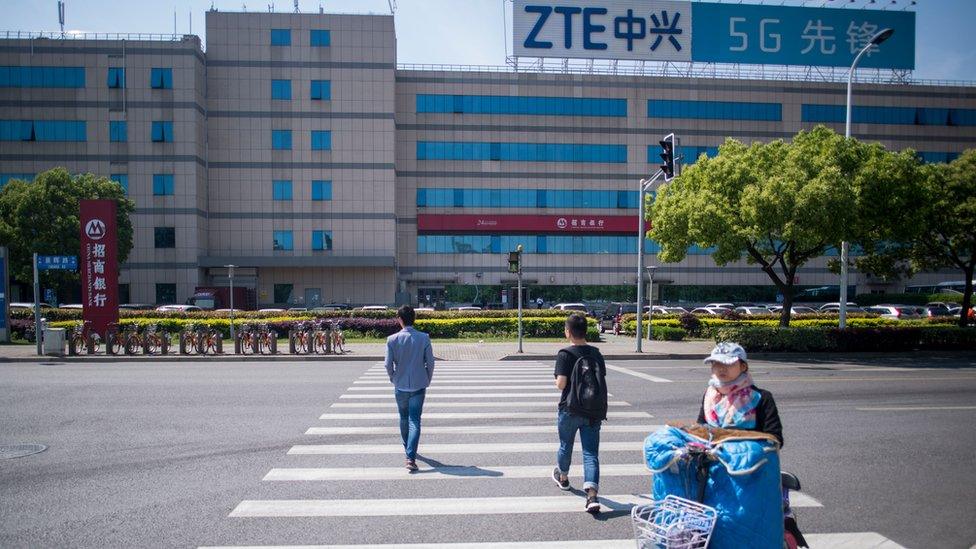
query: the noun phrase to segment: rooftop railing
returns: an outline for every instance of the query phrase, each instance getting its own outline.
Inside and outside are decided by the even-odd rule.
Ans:
[[[54,40],[69,40],[136,41],[166,41],[171,42],[194,41],[202,50],[204,46],[198,35],[188,34],[133,33],[111,33],[76,31],[67,31],[63,34],[55,31],[48,32],[44,31],[0,31],[0,39]]]

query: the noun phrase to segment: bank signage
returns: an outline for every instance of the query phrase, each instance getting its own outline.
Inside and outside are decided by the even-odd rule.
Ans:
[[[111,200],[82,200],[80,205],[81,243],[81,276],[83,315],[84,320],[92,322],[92,328],[104,336],[109,323],[118,322],[118,270],[117,247],[116,202]]]
[[[550,1],[514,0],[513,51],[516,56],[533,57],[712,62],[752,64],[824,66],[849,67],[855,55],[883,28],[892,28],[895,32],[884,44],[871,48],[858,65],[871,68],[913,69],[915,64],[915,12],[821,8],[665,0],[555,0]]]
[[[631,216],[585,215],[581,214],[563,215],[488,215],[466,214],[455,215],[419,214],[417,220],[419,233],[450,232],[454,233],[479,232],[509,233],[516,232],[543,233],[579,233],[583,234],[608,233],[634,233],[638,230],[636,217]]]

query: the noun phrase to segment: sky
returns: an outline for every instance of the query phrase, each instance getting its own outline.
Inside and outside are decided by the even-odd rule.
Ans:
[[[511,2],[503,0],[392,0],[396,7],[397,55],[400,64],[506,65],[506,53],[511,51]],[[976,0],[915,0],[913,7],[910,0],[765,0],[766,4],[819,6],[882,7],[893,10],[912,9],[916,11],[916,69],[913,76],[918,79],[976,81]],[[191,12],[193,33],[205,38],[204,16],[211,5],[222,11],[256,11],[267,12],[270,0],[66,0],[66,30],[121,33],[172,33],[174,9],[178,34],[189,34]],[[0,33],[10,30],[53,31],[58,29],[57,0],[0,0]],[[300,11],[315,13],[321,5],[327,13],[390,13],[389,0],[299,0]],[[274,1],[276,13],[294,11],[293,0]],[[725,0],[726,3],[738,3],[743,0]],[[748,3],[760,3],[760,0],[744,0]]]

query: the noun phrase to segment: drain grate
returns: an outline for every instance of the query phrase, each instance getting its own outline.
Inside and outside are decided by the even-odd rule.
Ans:
[[[0,445],[0,459],[12,459],[27,456],[45,451],[47,446],[39,444],[20,444],[16,445]]]

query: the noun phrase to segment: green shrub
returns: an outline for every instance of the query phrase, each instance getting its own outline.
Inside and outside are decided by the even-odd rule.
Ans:
[[[740,324],[717,327],[715,331],[715,341],[733,341],[742,345],[747,351],[758,352],[790,351],[795,352],[819,351],[854,352],[872,351],[881,352],[924,350],[976,350],[976,330],[951,326],[938,326],[919,324],[912,326],[899,325],[895,326],[853,327],[841,330],[836,327],[794,327],[784,328],[765,326],[749,326]]]
[[[654,340],[682,341],[689,333],[679,326],[673,325],[663,325],[655,318],[654,322],[652,326],[653,330],[652,336]],[[632,320],[624,324],[624,332],[632,335],[636,333],[636,320]],[[648,323],[645,319],[643,323],[643,332],[646,334]]]

